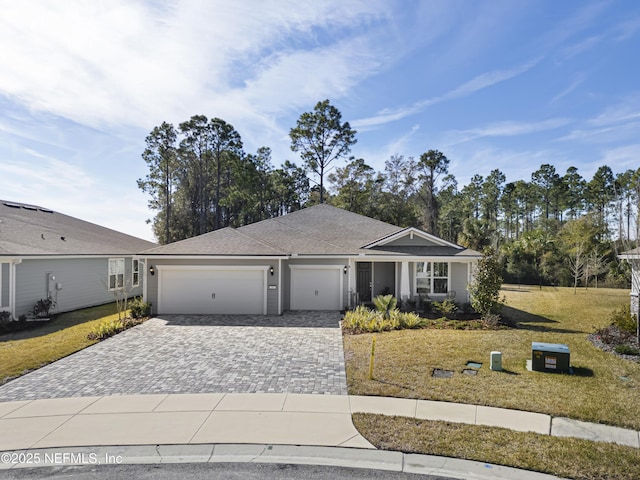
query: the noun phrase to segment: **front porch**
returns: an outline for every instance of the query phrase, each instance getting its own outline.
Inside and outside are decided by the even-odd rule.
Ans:
[[[404,302],[411,301],[417,304],[427,301],[441,301],[447,299],[455,299],[461,302],[468,302],[467,285],[471,279],[471,264],[467,262],[455,262],[430,259],[416,259],[412,261],[398,261],[378,260],[350,262],[349,291],[348,307],[352,308],[358,305],[370,303],[376,296],[390,294]]]

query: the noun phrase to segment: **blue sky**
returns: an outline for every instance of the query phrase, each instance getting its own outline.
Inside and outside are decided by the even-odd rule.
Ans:
[[[471,1],[347,0],[159,1],[111,0],[107,2],[64,0],[23,2],[0,0],[0,198],[36,204],[151,240],[146,196],[135,185],[148,172],[141,156],[146,135],[165,120],[177,124],[196,114],[223,118],[241,133],[247,153],[265,145],[272,149],[274,165],[300,159],[290,149],[288,133],[301,113],[311,110],[317,101],[328,98],[359,133],[352,153],[380,171],[391,154],[417,156],[430,149],[439,149],[451,160],[450,171],[463,186],[473,174],[486,175],[497,167],[512,181],[526,179],[543,163],[552,163],[561,175],[572,165],[588,180],[600,165],[609,165],[615,173],[640,166],[640,2],[629,0],[596,1],[514,0]]]

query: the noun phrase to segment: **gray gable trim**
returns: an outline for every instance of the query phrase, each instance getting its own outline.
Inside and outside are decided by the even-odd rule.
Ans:
[[[481,258],[483,255],[477,251],[460,247],[440,246],[381,246],[372,248],[367,250],[373,254],[382,255],[396,255],[418,257],[446,257],[469,258]]]
[[[376,240],[368,244],[362,246],[362,248],[372,248],[385,245],[405,237],[412,237],[415,235],[434,243],[439,246],[446,246],[462,250],[464,247],[448,241],[436,236],[423,231],[414,227],[408,227],[399,231]]]
[[[154,243],[50,210],[43,207],[0,200],[0,256],[17,256],[78,255],[84,256],[97,255],[127,255],[153,247]]]

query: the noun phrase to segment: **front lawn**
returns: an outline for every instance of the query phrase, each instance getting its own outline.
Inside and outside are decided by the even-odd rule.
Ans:
[[[0,385],[12,379],[78,351],[97,342],[87,338],[89,333],[95,330],[102,321],[117,319],[115,303],[104,305],[61,314],[51,321],[43,325],[18,332],[0,335]]]
[[[629,301],[628,291],[612,289],[581,289],[575,296],[570,288],[504,286],[503,292],[508,300],[504,315],[518,321],[519,328],[502,330],[408,330],[377,333],[374,380],[368,378],[372,334],[344,335],[344,343],[349,393],[356,395],[377,395],[459,402],[524,410],[631,428],[640,429],[640,404],[638,398],[640,383],[640,364],[621,359],[597,349],[587,340],[587,336],[599,328],[607,325],[610,312]],[[551,374],[526,371],[526,360],[531,357],[532,341],[569,344],[574,375]],[[503,373],[489,370],[490,352],[495,350],[503,353]],[[461,374],[468,360],[483,363],[476,376]],[[437,368],[455,371],[452,378],[434,378],[431,373]]]

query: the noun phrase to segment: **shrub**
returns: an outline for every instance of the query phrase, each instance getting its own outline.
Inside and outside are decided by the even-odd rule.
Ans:
[[[487,313],[481,317],[482,324],[484,328],[491,329],[497,328],[500,322],[501,316],[498,314]]]
[[[491,248],[486,248],[483,253],[483,257],[478,262],[473,281],[468,285],[468,289],[471,296],[471,303],[474,310],[482,315],[493,313],[498,313],[501,309],[505,302],[505,298],[500,296],[500,289],[502,285],[501,269],[501,265],[495,252]]]
[[[404,329],[414,329],[421,328],[425,327],[427,323],[425,319],[422,318],[418,315],[412,312],[407,312],[401,314],[399,318],[399,328]]]
[[[33,314],[37,317],[44,318],[50,316],[50,311],[55,307],[56,303],[50,296],[45,299],[41,299],[37,301],[33,308]]]
[[[361,305],[350,311],[346,312],[343,321],[343,328],[354,333],[370,333],[409,328],[421,328],[426,326],[427,322],[416,314],[411,312],[402,312],[396,308],[387,311],[387,319],[383,312],[370,310],[366,307]]]
[[[441,302],[434,302],[435,308],[443,314],[448,319],[457,309],[455,302],[447,299]]]
[[[99,324],[94,330],[87,335],[88,339],[93,340],[103,340],[118,333],[122,330],[124,326],[122,320],[105,320]]]
[[[102,322],[91,332],[86,337],[90,340],[103,340],[141,323],[141,320],[127,319],[122,320],[120,319],[116,319],[112,320],[106,320]]]
[[[142,297],[136,297],[130,304],[130,309],[131,315],[134,319],[138,319],[142,318],[149,317],[151,313],[151,304],[143,301]]]
[[[397,303],[397,299],[393,295],[389,294],[390,295],[379,295],[373,299],[374,306],[378,312],[382,313],[385,318],[388,319],[390,314],[389,311],[396,309]]]
[[[615,352],[622,355],[631,355],[635,356],[640,355],[640,351],[636,348],[633,347],[629,345],[623,344],[624,345],[619,345],[614,348]]]
[[[12,321],[11,313],[7,311],[0,311],[0,324],[3,324],[8,323],[11,321]]]
[[[636,333],[637,323],[637,317],[631,314],[630,308],[630,304],[625,304],[620,308],[613,311],[610,315],[609,320],[613,325],[617,326],[619,330],[630,333]]]

